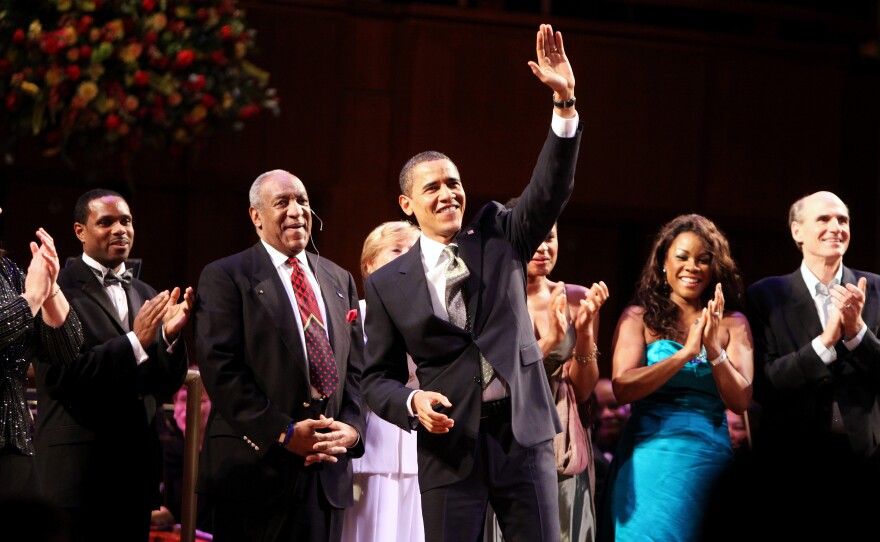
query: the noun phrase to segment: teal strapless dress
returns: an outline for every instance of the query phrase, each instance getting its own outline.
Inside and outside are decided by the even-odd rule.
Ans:
[[[612,488],[605,504],[605,513],[600,526],[604,540],[621,542],[632,541],[699,541],[703,515],[717,480],[733,461],[724,405],[718,393],[710,367],[703,357],[689,362],[663,386],[650,395],[634,403],[609,475],[608,487]],[[648,365],[664,361],[684,346],[674,341],[660,340],[647,345],[646,356]]]

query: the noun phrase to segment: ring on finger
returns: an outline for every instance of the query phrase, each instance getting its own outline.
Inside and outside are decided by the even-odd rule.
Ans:
[[[720,311],[716,311],[711,314],[716,317],[720,317],[721,315]]]

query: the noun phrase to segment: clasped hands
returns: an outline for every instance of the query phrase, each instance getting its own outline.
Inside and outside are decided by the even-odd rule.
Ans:
[[[345,453],[358,442],[359,436],[356,430],[348,424],[321,415],[319,419],[307,419],[296,422],[291,438],[285,448],[289,451],[305,458],[304,466],[308,466],[315,463],[327,462],[334,463],[338,461],[337,455]]]
[[[830,298],[832,305],[829,312],[825,328],[819,340],[829,348],[842,339],[846,340],[854,338],[864,325],[862,314],[865,301],[866,277],[861,277],[857,284],[835,285],[829,289]]]
[[[722,340],[722,330],[721,323],[724,316],[724,298],[722,290],[722,285],[718,283],[715,288],[714,296],[702,310],[699,316],[691,326],[683,349],[689,353],[691,358],[697,357],[705,347],[707,359],[712,360],[717,358],[723,349]],[[725,345],[728,340],[724,340]]]
[[[27,301],[34,316],[56,288],[56,282],[60,269],[60,264],[53,238],[41,227],[35,232],[41,244],[31,241],[30,246],[32,259],[28,267],[25,282],[25,290],[22,295]]]
[[[141,345],[146,349],[156,341],[156,333],[160,324],[162,325],[165,338],[170,342],[174,342],[187,323],[194,303],[194,290],[188,286],[181,297],[181,288],[176,287],[171,291],[162,291],[143,305],[134,320],[133,331]]]

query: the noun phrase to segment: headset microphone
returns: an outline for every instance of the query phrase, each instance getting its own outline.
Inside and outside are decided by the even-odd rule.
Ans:
[[[321,219],[315,211],[311,209],[309,209],[309,210],[314,218],[318,220],[319,226],[319,232],[322,231],[323,225],[323,223]]]

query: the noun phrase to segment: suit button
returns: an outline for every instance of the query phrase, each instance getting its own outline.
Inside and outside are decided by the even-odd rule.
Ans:
[[[308,402],[303,402],[303,406],[304,408],[308,408],[310,405],[310,403]]]
[[[481,385],[482,383],[481,378],[479,377],[474,377],[474,379],[473,379],[476,384]]]

